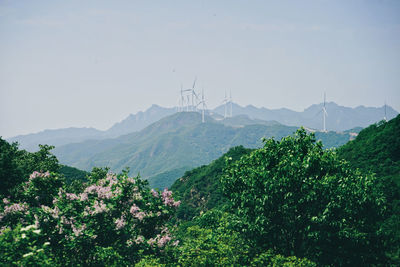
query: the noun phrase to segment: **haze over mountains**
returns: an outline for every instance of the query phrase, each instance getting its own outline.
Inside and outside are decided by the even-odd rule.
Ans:
[[[384,107],[378,108],[365,107],[347,108],[331,102],[326,105],[328,112],[326,133],[318,131],[322,125],[322,104],[313,105],[301,112],[294,111],[287,109],[276,109],[258,108],[250,105],[245,107],[232,103],[233,117],[224,119],[225,108],[224,104],[207,112],[205,123],[201,123],[201,114],[197,112],[181,112],[177,113],[175,108],[166,108],[154,105],[145,111],[130,115],[125,119],[113,125],[110,129],[103,131],[92,128],[72,128],[52,130],[46,130],[40,133],[18,136],[8,140],[20,142],[20,147],[32,151],[37,150],[39,144],[47,144],[56,146],[54,153],[62,164],[89,171],[94,167],[110,167],[112,171],[118,172],[129,166],[131,175],[135,175],[140,172],[142,177],[149,180],[151,186],[168,187],[188,169],[209,163],[227,152],[229,148],[240,145],[250,148],[256,148],[262,145],[261,139],[272,137],[278,139],[294,133],[299,126],[305,126],[308,130],[316,129],[316,138],[321,140],[326,148],[341,146],[354,137],[353,132],[358,132],[364,127],[381,120],[384,115]],[[399,113],[390,107],[386,107],[386,115],[389,120]]]
[[[145,111],[130,115],[120,122],[115,123],[112,127],[105,131],[101,131],[93,128],[70,128],[50,130],[45,130],[41,132],[32,134],[15,136],[7,140],[20,142],[20,147],[29,151],[36,151],[39,144],[49,144],[57,147],[66,144],[80,142],[92,139],[97,140],[117,137],[126,134],[139,131],[159,120],[176,112],[176,108],[167,108],[153,105]],[[323,104],[314,104],[301,112],[297,112],[286,108],[276,109],[259,108],[249,105],[245,107],[232,103],[234,119],[230,118],[224,121],[225,125],[242,124],[240,125],[255,124],[269,125],[275,123],[279,123],[290,126],[303,126],[313,129],[321,129],[322,125],[322,114],[319,114]],[[343,131],[357,127],[365,127],[383,119],[384,113],[384,107],[368,107],[360,106],[355,108],[351,108],[338,105],[333,102],[329,102],[326,106],[328,113],[326,120],[327,131]],[[224,105],[209,111],[208,114],[216,119],[222,119],[224,114]],[[388,105],[386,108],[386,116],[388,120],[396,116],[399,113]],[[242,116],[237,117],[237,115],[246,115]]]
[[[223,120],[216,120],[209,116],[205,117],[205,123],[201,123],[201,115],[197,112],[180,112],[166,117],[154,123],[140,131],[114,138],[99,140],[89,140],[79,143],[68,144],[55,148],[54,153],[61,163],[89,171],[96,166],[109,166],[113,172],[118,172],[129,166],[131,175],[140,173],[143,178],[148,179],[153,183],[163,187],[169,186],[177,178],[181,176],[184,170],[209,163],[220,156],[232,147],[240,145],[251,148],[261,147],[263,137],[280,139],[295,132],[298,127],[282,125],[276,122],[266,122],[262,124],[258,124],[247,117],[239,116],[239,124],[235,122],[235,117],[228,119],[229,125],[225,125]],[[352,136],[348,133],[327,132],[329,133],[316,132],[316,136],[327,148],[339,146],[347,142]]]

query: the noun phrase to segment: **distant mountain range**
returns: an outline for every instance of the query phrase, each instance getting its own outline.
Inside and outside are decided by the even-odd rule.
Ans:
[[[7,140],[11,142],[16,141],[20,143],[20,148],[30,151],[34,151],[38,150],[38,144],[49,144],[57,147],[66,144],[80,142],[87,140],[100,140],[117,137],[123,135],[142,130],[151,124],[176,112],[176,108],[167,108],[153,105],[145,111],[130,115],[120,122],[116,123],[106,131],[102,131],[92,128],[70,128],[51,130],[45,130],[41,132],[32,134],[15,136]],[[222,121],[225,125],[236,126],[242,126],[252,124],[260,124],[265,125],[278,124],[282,124],[290,126],[304,126],[311,129],[322,129],[322,114],[319,114],[322,108],[322,104],[313,105],[301,112],[297,112],[289,109],[276,109],[258,108],[251,105],[245,107],[232,103],[233,112],[234,118],[228,118]],[[329,102],[326,106],[328,113],[326,120],[327,131],[343,131],[357,127],[365,127],[383,119],[384,111],[384,107],[377,108],[360,106],[356,108],[352,108],[340,106],[333,102]],[[222,105],[207,113],[216,120],[223,120],[224,106]],[[393,118],[399,113],[389,106],[387,106],[386,111],[388,120]]]
[[[29,134],[25,135],[21,135],[7,139],[10,142],[18,142],[21,149],[25,149],[29,151],[38,151],[38,144],[46,144],[53,145],[57,147],[65,144],[81,142],[87,140],[98,140],[116,137],[141,130],[153,123],[163,118],[176,112],[176,108],[166,108],[155,105],[153,105],[144,112],[139,112],[135,114],[131,114],[126,118],[123,121],[115,123],[112,127],[105,131],[98,130],[93,128],[75,128],[75,127],[42,131],[38,133]]]
[[[148,178],[152,186],[168,186],[186,170],[195,167],[208,163],[227,152],[229,148],[240,145],[251,148],[262,146],[261,137],[272,137],[279,139],[296,131],[297,127],[283,125],[276,122],[266,122],[262,124],[245,116],[233,117],[226,121],[214,119],[210,116],[206,116],[206,122],[202,123],[200,114],[196,112],[179,112],[164,118],[152,124],[140,131],[118,137],[99,140],[88,140],[83,142],[63,145],[55,148],[54,153],[62,164],[69,165],[80,169],[89,171],[96,166],[109,166],[113,172],[118,172],[129,166],[131,175],[140,173],[143,178]],[[350,133],[341,133],[331,132],[325,133],[317,132],[316,135],[327,148],[341,145],[347,142],[351,137]],[[224,125],[225,121],[230,125]]]
[[[244,114],[253,119],[257,119],[269,121],[276,121],[282,124],[290,126],[303,126],[314,129],[322,129],[323,120],[321,111],[324,104],[314,104],[301,112],[297,112],[286,108],[276,109],[258,108],[251,105],[245,107],[232,103],[233,115],[239,115]],[[326,103],[326,107],[328,114],[326,118],[326,127],[328,131],[343,131],[357,127],[361,127],[363,128],[381,120],[384,118],[384,106],[378,108],[376,107],[369,107],[359,106],[355,108],[340,106],[333,102]],[[386,113],[387,121],[397,116],[399,113],[389,106],[386,106]],[[212,111],[223,116],[224,112],[224,106],[222,105]]]

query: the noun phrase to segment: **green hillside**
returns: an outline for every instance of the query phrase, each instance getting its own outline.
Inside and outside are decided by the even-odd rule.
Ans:
[[[132,175],[140,174],[144,179],[168,172],[168,181],[174,181],[171,171],[186,167],[191,168],[207,164],[216,159],[232,147],[240,145],[251,148],[256,148],[262,146],[261,139],[273,137],[279,139],[296,131],[297,127],[291,127],[275,123],[256,124],[228,126],[219,121],[215,121],[210,117],[206,117],[206,123],[201,123],[201,114],[193,112],[184,112],[174,114],[159,121],[138,132],[112,139],[100,140],[94,140],[63,146],[55,149],[54,153],[59,159],[61,163],[79,168],[88,171],[97,166],[108,166],[113,171],[118,172],[129,166]],[[341,134],[333,132],[319,133],[316,135],[329,147],[341,145],[349,140],[349,134]],[[157,184],[168,187],[172,183]],[[243,123],[242,118],[236,123]],[[234,123],[233,118],[229,123]],[[250,119],[245,121],[249,123]],[[175,179],[180,177],[176,175]]]
[[[387,122],[381,122],[377,124],[374,124],[366,128],[359,133],[355,140],[349,142],[341,147],[338,151],[339,155],[349,161],[351,165],[358,168],[376,173],[377,177],[393,179],[400,186],[400,114],[397,117]]]
[[[208,165],[205,165],[186,172],[183,177],[175,181],[171,187],[171,190],[183,201],[177,212],[177,218],[186,220],[190,219],[194,216],[198,215],[202,212],[209,210],[216,207],[220,207],[228,200],[222,195],[219,178],[226,166],[226,158],[232,158],[232,160],[237,160],[242,156],[249,153],[253,149],[247,149],[242,146],[238,146],[230,149],[229,151],[219,158]]]
[[[86,178],[89,173],[85,171],[83,171],[74,167],[72,167],[65,165],[61,165],[59,171],[59,173],[63,175],[68,183],[73,181],[76,180],[86,181]]]
[[[147,180],[149,182],[149,186],[152,188],[162,189],[167,188],[176,181],[176,179],[183,176],[185,172],[191,169],[192,168],[187,167],[183,167],[181,168],[175,169],[158,174],[154,176],[149,177]]]

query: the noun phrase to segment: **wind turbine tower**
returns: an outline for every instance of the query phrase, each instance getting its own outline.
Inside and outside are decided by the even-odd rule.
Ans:
[[[202,93],[201,101],[197,103],[196,107],[201,104],[202,104],[202,123],[206,122],[205,121],[205,111],[207,107],[206,102],[205,104],[204,90],[203,88]]]
[[[326,110],[326,94],[324,91],[324,101],[323,106],[321,112],[322,110],[323,118],[323,132],[327,132],[326,127],[326,116],[328,116],[328,114]]]
[[[230,112],[229,117],[232,117],[232,98],[231,89],[230,91],[229,103],[230,105]]]
[[[385,100],[384,107],[384,121],[387,122],[387,117],[386,108],[387,104],[386,106],[386,102]]]
[[[224,98],[222,102],[224,105],[224,119],[228,118],[231,112],[232,111],[227,110],[229,109],[228,104],[230,104],[230,100],[227,95],[226,90],[225,93]]]
[[[183,85],[181,84],[180,96],[179,97],[178,101],[179,103],[178,108],[178,112],[183,112],[184,110],[184,106],[185,100],[184,96]]]

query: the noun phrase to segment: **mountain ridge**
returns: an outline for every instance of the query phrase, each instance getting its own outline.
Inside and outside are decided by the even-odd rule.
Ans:
[[[176,113],[176,108],[167,108],[154,104],[144,111],[137,112],[136,114],[131,114],[124,119],[114,124],[108,129],[104,131],[98,130],[94,128],[81,128],[73,127],[60,129],[46,130],[37,133],[17,136],[6,139],[11,142],[20,142],[20,147],[29,151],[34,151],[38,149],[38,144],[46,144],[60,146],[70,143],[80,142],[91,139],[98,140],[113,138],[134,132],[138,132],[155,122],[172,114]],[[317,113],[321,111],[323,103],[314,104],[299,112],[291,110],[287,108],[271,109],[263,107],[258,108],[252,105],[242,106],[232,103],[234,117],[244,115],[248,116],[254,123],[261,124],[272,121],[289,126],[302,126],[312,129],[321,129],[322,125],[322,115]],[[384,107],[366,107],[361,105],[355,108],[341,106],[333,102],[328,102],[327,107],[328,115],[326,119],[327,126],[327,130],[337,131],[342,132],[346,130],[358,127],[365,127],[382,119],[384,112]],[[225,105],[221,105],[207,112],[211,116],[216,119],[223,120]],[[396,116],[398,112],[389,106],[387,106],[387,116],[388,120]],[[226,124],[233,118],[226,118]],[[69,129],[74,129],[75,133],[71,134]],[[47,135],[50,133],[54,134],[51,136]]]
[[[175,171],[184,167],[191,168],[208,163],[220,156],[231,148],[240,145],[251,148],[261,147],[262,143],[261,139],[273,137],[277,139],[293,134],[298,127],[273,123],[265,125],[261,124],[251,124],[251,120],[247,120],[250,124],[239,127],[234,127],[230,125],[226,125],[221,121],[217,121],[207,115],[205,116],[206,122],[202,123],[201,114],[194,112],[183,112],[173,114],[154,123],[142,130],[115,138],[100,140],[90,140],[79,143],[69,144],[55,148],[54,153],[61,163],[87,171],[96,166],[109,166],[113,172],[118,172],[128,166],[132,175],[140,174],[145,179],[153,177],[163,173],[169,177],[169,181],[173,181],[171,173],[178,175],[179,172]],[[317,138],[321,139],[327,148],[342,145],[350,139],[350,134],[330,132],[326,133],[316,133]],[[161,184],[158,177],[156,182],[160,186],[169,186],[169,184]]]

